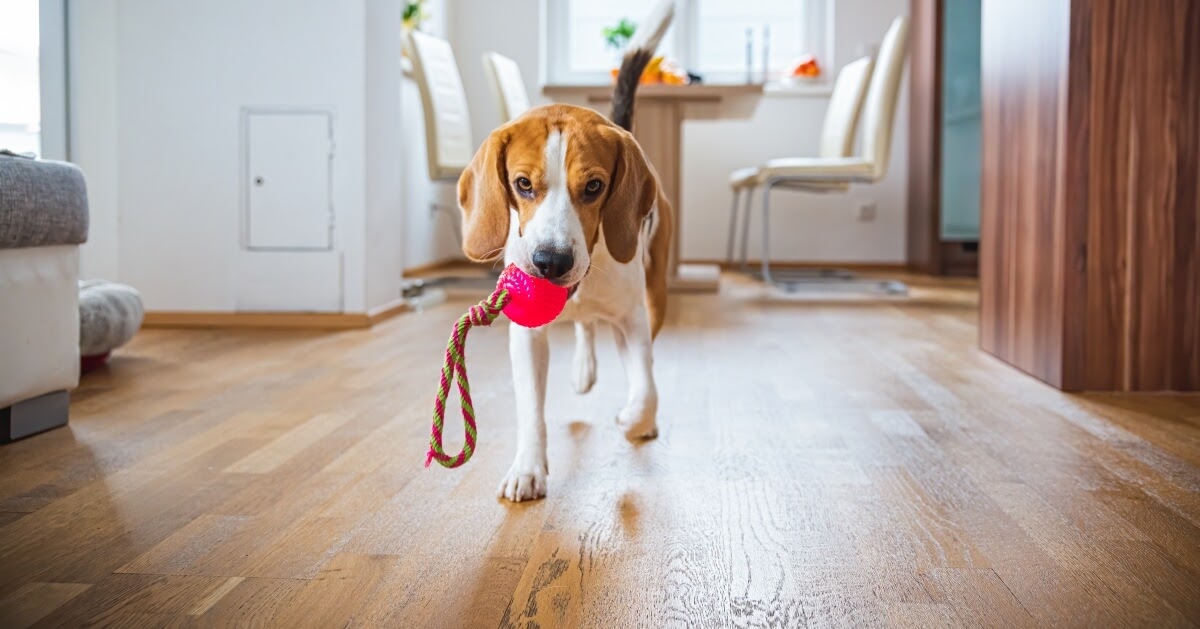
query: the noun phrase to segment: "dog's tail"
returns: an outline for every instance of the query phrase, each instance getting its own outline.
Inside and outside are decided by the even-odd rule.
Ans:
[[[636,32],[628,47],[619,70],[613,94],[610,118],[614,123],[626,130],[632,130],[635,97],[642,73],[653,57],[674,16],[675,0],[662,0],[642,23],[648,28]]]

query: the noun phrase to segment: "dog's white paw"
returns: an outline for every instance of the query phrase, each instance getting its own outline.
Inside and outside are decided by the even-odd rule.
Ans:
[[[573,379],[574,390],[581,395],[588,393],[593,387],[596,381],[596,361],[594,353],[587,351],[577,351],[574,358]]]
[[[654,439],[659,435],[656,422],[656,404],[649,405],[631,405],[622,410],[617,417],[617,424],[623,431],[627,439],[634,440]]]
[[[545,461],[531,458],[518,457],[500,484],[498,490],[498,496],[514,502],[520,502],[524,500],[533,500],[545,497],[547,488],[547,467]]]

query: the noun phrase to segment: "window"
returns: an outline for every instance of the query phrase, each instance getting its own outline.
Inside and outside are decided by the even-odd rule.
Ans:
[[[39,0],[6,0],[0,12],[0,148],[19,153],[28,152],[41,154],[40,133],[39,52]]]
[[[659,54],[674,60],[683,68],[701,75],[707,83],[738,83],[747,81],[747,59],[749,55],[750,81],[764,81],[764,56],[766,60],[766,80],[776,80],[785,74],[796,60],[805,54],[813,54],[827,66],[829,62],[828,28],[830,13],[830,0],[677,0],[675,19],[658,50]],[[654,6],[653,0],[546,0],[546,34],[544,51],[546,78],[550,83],[588,83],[608,80],[610,70],[618,64],[621,52],[607,46],[602,30],[626,18],[637,24]]]
[[[636,23],[653,5],[645,0],[608,0],[601,2],[590,0],[549,0],[552,5],[567,5],[563,8],[568,15],[567,25],[568,41],[567,57],[570,72],[575,73],[607,76],[610,70],[619,59],[620,52],[607,46],[603,33],[604,29],[615,25],[622,19],[629,19]],[[673,25],[660,46],[660,53],[675,56],[673,43],[675,26]]]

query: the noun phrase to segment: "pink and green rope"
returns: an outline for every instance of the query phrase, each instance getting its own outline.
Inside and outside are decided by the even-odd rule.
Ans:
[[[437,395],[434,405],[433,420],[430,447],[425,464],[427,468],[434,459],[444,467],[453,468],[463,465],[471,458],[475,448],[477,429],[466,368],[465,345],[468,331],[475,326],[490,326],[499,316],[510,299],[508,290],[497,289],[489,298],[473,306],[457,321],[448,342]],[[459,390],[464,428],[464,446],[456,456],[448,455],[443,448],[443,429],[447,401],[450,391],[450,381],[453,376]]]

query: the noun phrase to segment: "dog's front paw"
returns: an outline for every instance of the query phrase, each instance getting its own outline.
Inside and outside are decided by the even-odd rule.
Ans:
[[[547,467],[544,459],[538,459],[519,457],[513,463],[505,477],[501,482],[498,489],[498,496],[518,503],[524,500],[533,500],[545,497],[547,486]]]
[[[617,418],[617,424],[623,431],[627,439],[634,440],[654,439],[659,435],[656,422],[656,405],[650,404],[648,405],[631,405],[622,410]]]

